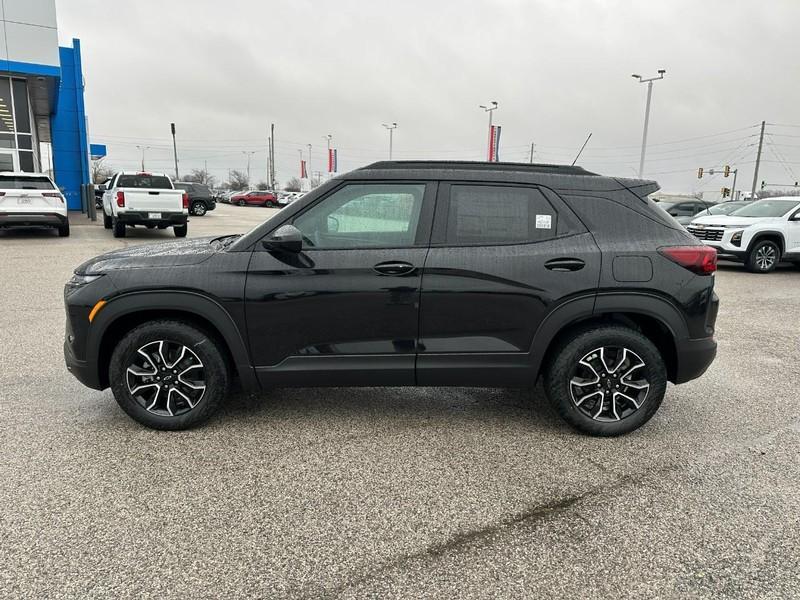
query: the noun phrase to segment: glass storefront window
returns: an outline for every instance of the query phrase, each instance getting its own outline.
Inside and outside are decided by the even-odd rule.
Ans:
[[[19,156],[20,170],[27,172],[34,172],[34,159],[33,152],[27,151],[20,151]]]
[[[12,79],[13,89],[14,110],[16,123],[16,131],[22,133],[31,133],[31,122],[28,101],[27,82],[23,80]]]
[[[32,150],[32,135],[23,135],[21,134],[17,136],[18,148],[22,150]]]
[[[14,133],[11,93],[10,79],[6,78],[0,78],[0,133],[5,132],[10,133]]]
[[[5,133],[0,133],[0,148],[5,148],[12,149],[16,147],[14,135]]]

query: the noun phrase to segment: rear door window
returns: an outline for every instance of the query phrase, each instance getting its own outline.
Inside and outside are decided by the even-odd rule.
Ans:
[[[130,188],[163,189],[172,189],[171,183],[168,177],[161,175],[139,174],[123,174],[118,177],[117,187]]]
[[[540,191],[534,188],[511,186],[487,185],[451,185],[447,216],[446,241],[447,245],[480,245],[517,244],[542,241],[556,237],[558,218],[557,212]]]

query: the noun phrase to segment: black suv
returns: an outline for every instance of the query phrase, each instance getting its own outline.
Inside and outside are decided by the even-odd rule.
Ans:
[[[120,406],[138,422],[157,429],[184,429],[206,420],[224,399],[233,376],[252,392],[279,386],[486,386],[531,387],[541,378],[546,394],[566,421],[587,434],[610,436],[626,433],[646,423],[662,403],[667,381],[682,383],[702,375],[715,356],[714,326],[719,302],[713,290],[716,252],[700,243],[646,196],[659,188],[655,182],[599,176],[577,167],[469,162],[379,162],[336,178],[293,203],[245,235],[178,241],[120,249],[79,265],[65,290],[67,317],[65,353],[68,368],[83,384],[99,390],[110,386]]]
[[[174,188],[184,190],[189,195],[189,211],[191,215],[202,216],[216,208],[216,200],[214,195],[208,186],[204,184],[185,182],[173,182]]]

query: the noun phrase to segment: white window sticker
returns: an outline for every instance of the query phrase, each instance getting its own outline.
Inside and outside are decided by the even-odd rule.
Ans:
[[[535,225],[536,229],[552,229],[552,219],[551,215],[537,214],[536,219]]]

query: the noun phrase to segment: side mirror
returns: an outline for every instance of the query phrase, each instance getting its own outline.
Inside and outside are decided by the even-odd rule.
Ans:
[[[262,245],[265,249],[273,251],[280,251],[290,253],[300,253],[302,249],[303,235],[295,226],[286,224],[280,227],[267,239],[262,241]]]
[[[335,233],[339,231],[339,221],[336,217],[328,216],[327,219],[327,231],[330,233]]]

